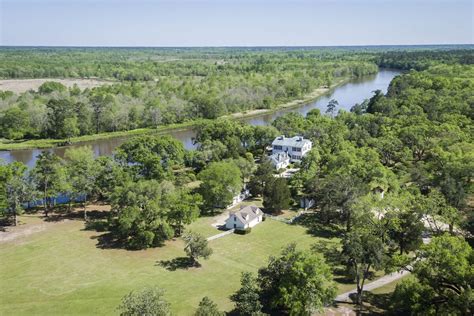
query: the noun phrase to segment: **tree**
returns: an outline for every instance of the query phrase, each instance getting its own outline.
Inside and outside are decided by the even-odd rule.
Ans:
[[[143,177],[147,179],[151,179],[162,180],[170,176],[172,167],[177,166],[182,166],[184,162],[184,156],[185,152],[183,144],[178,140],[169,136],[146,135],[144,136],[136,137],[122,144],[117,150],[116,159],[125,167],[129,169],[138,177]]]
[[[108,217],[112,235],[131,249],[142,249],[160,245],[174,235],[173,230],[167,220],[166,196],[174,191],[174,187],[170,183],[166,182],[159,183],[154,180],[143,180],[136,182],[127,182],[116,188],[111,196],[112,216]]]
[[[248,181],[251,175],[252,175],[255,168],[255,164],[253,156],[251,153],[246,153],[246,158],[240,157],[239,158],[230,160],[230,162],[234,163],[239,169],[241,172],[242,178],[244,182]]]
[[[63,164],[60,158],[56,155],[48,151],[43,151],[38,157],[36,164],[32,171],[32,177],[37,189],[42,194],[45,216],[47,217],[54,203],[55,198],[62,192],[63,192],[66,186],[65,179],[65,174]]]
[[[12,107],[3,112],[3,116],[0,117],[0,135],[8,139],[23,139],[30,129],[30,121],[27,112],[18,107]]]
[[[5,172],[0,172],[0,181],[4,182],[4,191],[6,195],[5,204],[5,208],[6,210],[5,215],[9,217],[13,217],[13,222],[16,227],[18,221],[17,218],[23,211],[25,203],[32,202],[28,199],[32,197],[31,193],[35,190],[31,186],[26,174],[27,168],[25,165],[19,162],[14,162],[5,166]]]
[[[38,89],[38,92],[42,94],[48,94],[56,91],[59,92],[63,92],[67,90],[66,86],[58,82],[50,81],[46,81],[48,82],[44,82]]]
[[[121,316],[167,316],[171,315],[170,308],[170,304],[163,298],[164,294],[164,291],[156,287],[150,287],[137,291],[133,291],[122,298],[122,303],[118,308]]]
[[[237,166],[231,162],[215,162],[208,165],[208,167],[201,172],[198,176],[202,182],[199,188],[199,193],[204,197],[204,206],[206,210],[211,210],[214,208],[224,208],[232,202],[233,197],[240,193],[243,185],[242,182],[241,173]]]
[[[331,117],[334,117],[336,112],[336,109],[339,104],[337,100],[333,99],[331,99],[328,104],[327,106],[326,113],[331,115]]]
[[[71,138],[79,135],[80,134],[80,130],[78,126],[78,121],[76,116],[72,116],[73,117],[65,118],[64,123],[63,132],[66,139],[69,144],[71,142]]]
[[[48,110],[47,113],[47,124],[45,128],[46,135],[44,136],[51,138],[70,138],[77,135],[79,131],[77,127],[77,120],[75,112],[75,107],[73,103],[68,99],[50,99],[46,105]]]
[[[460,215],[458,210],[448,204],[443,194],[438,189],[433,189],[426,195],[422,195],[418,196],[415,202],[415,209],[421,214],[427,215],[428,219],[427,222],[429,225],[432,232],[436,234],[439,234],[446,230],[446,224],[448,227],[450,233],[453,233],[454,225],[460,222]]]
[[[341,254],[344,261],[348,267],[348,272],[355,278],[357,287],[357,304],[361,305],[363,300],[363,292],[364,284],[370,273],[370,269],[381,269],[385,261],[385,252],[384,245],[380,237],[375,235],[369,231],[352,231],[347,233],[343,240],[343,245]]]
[[[274,311],[285,311],[292,315],[309,315],[314,312],[319,311],[326,305],[331,303],[335,297],[336,293],[336,288],[332,280],[332,275],[330,267],[326,264],[323,257],[319,254],[303,251],[296,250],[295,244],[291,244],[284,249],[279,257],[270,257],[268,266],[258,270],[258,282],[261,289],[261,296],[264,307]]]
[[[181,236],[184,226],[190,224],[198,218],[200,212],[199,208],[202,204],[202,197],[198,194],[192,194],[187,191],[189,190],[182,189],[175,192],[170,195],[167,200],[168,207],[169,209],[167,217],[170,224],[174,229],[176,236]]]
[[[205,237],[197,233],[192,232],[188,232],[183,235],[183,239],[185,242],[185,246],[184,250],[189,257],[193,265],[200,266],[198,259],[201,257],[205,259],[209,258],[213,251],[208,245],[208,242]]]
[[[251,273],[247,272],[243,272],[241,275],[241,288],[235,293],[231,296],[231,300],[235,303],[235,310],[239,315],[246,316],[253,316],[257,315],[261,312],[262,306],[260,302],[260,290],[258,285],[257,280]]]
[[[374,96],[370,98],[370,99],[367,105],[366,112],[369,113],[373,113],[377,112],[378,108],[377,106],[381,101],[384,97],[384,95],[382,91],[380,90],[375,90],[374,92]]]
[[[411,280],[403,281],[397,286],[393,295],[394,305],[397,310],[404,310],[409,312],[430,315],[472,315],[474,308],[474,301],[472,289],[474,282],[474,252],[470,245],[460,237],[445,234],[438,237],[434,237],[429,244],[423,245],[416,254],[417,260],[413,265],[412,272],[415,278]]]
[[[387,233],[388,237],[398,245],[399,254],[407,253],[417,250],[422,243],[422,235],[424,231],[424,225],[422,221],[423,213],[418,210],[416,206],[416,200],[410,193],[401,191],[399,194],[389,194],[383,198],[383,209],[386,211],[382,221]]]
[[[87,214],[86,210],[87,202],[90,197],[95,190],[95,185],[98,174],[98,166],[94,159],[94,154],[91,147],[89,145],[88,147],[68,148],[65,153],[65,158],[67,159],[66,168],[67,177],[71,187],[72,195],[73,199],[83,199],[84,213],[84,220],[87,220]]]
[[[353,223],[353,207],[355,202],[363,193],[366,189],[366,185],[357,177],[338,173],[332,173],[323,179],[315,178],[309,180],[305,185],[308,189],[310,196],[314,197],[321,209],[321,213],[328,223],[335,218],[345,224],[346,231],[350,231]]]
[[[90,102],[91,100],[91,106],[93,110],[93,119],[95,127],[95,133],[99,133],[102,129],[103,122],[106,110],[113,102],[113,98],[110,94],[100,93],[92,96]]]
[[[248,186],[250,193],[254,196],[258,196],[263,194],[266,184],[272,181],[274,177],[273,172],[274,168],[269,159],[264,155],[261,162],[258,166],[254,174],[250,179]]]
[[[302,135],[308,126],[307,122],[304,118],[300,113],[290,112],[286,114],[275,119],[271,124],[284,135],[290,137],[298,135]]]
[[[263,205],[266,211],[273,213],[278,213],[285,209],[289,208],[291,198],[290,191],[286,179],[282,178],[274,178],[266,184],[265,189],[263,193]]]
[[[225,314],[221,312],[220,312],[216,304],[206,296],[200,301],[200,302],[198,307],[194,315],[197,316],[221,316]]]

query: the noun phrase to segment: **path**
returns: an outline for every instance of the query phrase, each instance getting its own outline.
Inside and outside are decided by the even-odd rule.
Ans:
[[[228,230],[218,234],[208,237],[207,240],[208,241],[214,240],[225,236],[230,234],[234,233],[235,229],[230,229],[232,230]]]
[[[403,270],[399,272],[395,272],[384,276],[374,281],[364,285],[364,291],[370,291],[383,286],[399,279],[411,273],[405,270]],[[356,294],[358,290],[354,289],[350,291],[339,295],[338,295],[335,300],[339,302],[349,302],[352,300],[348,297],[352,294]]]
[[[407,275],[411,273],[406,270],[400,270],[399,272],[395,272],[384,276],[374,281],[364,285],[364,291],[370,291],[383,286],[392,282],[398,280]],[[352,294],[356,294],[358,289],[354,289],[350,291],[339,295],[338,295],[335,300],[340,302],[344,302],[351,301],[349,297]],[[424,244],[427,244],[431,242],[431,237],[426,237],[422,239]],[[406,267],[411,270],[412,266],[410,265]]]

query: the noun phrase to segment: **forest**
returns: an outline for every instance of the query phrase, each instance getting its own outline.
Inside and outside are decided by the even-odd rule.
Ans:
[[[271,109],[287,102],[302,98],[318,88],[327,87],[348,79],[376,73],[379,67],[364,53],[354,55],[348,51],[326,50],[289,50],[214,49],[210,50],[190,49],[84,49],[62,48],[53,49],[1,48],[0,53],[0,78],[51,78],[51,82],[46,82],[36,91],[29,91],[16,95],[9,91],[0,91],[0,137],[9,140],[36,139],[64,139],[67,143],[72,137],[106,132],[125,131],[140,128],[150,128],[191,121],[201,118],[213,119],[228,114],[259,109]],[[69,88],[54,82],[54,78],[98,78],[110,80],[115,84],[81,90],[76,86]]]
[[[472,51],[438,51],[313,52],[304,50],[300,52],[233,51],[229,53],[217,50],[198,61],[193,60],[200,51],[185,51],[181,60],[163,62],[163,70],[145,51],[136,56],[147,62],[120,61],[122,51],[93,53],[103,58],[114,57],[114,67],[103,67],[102,73],[84,61],[58,71],[109,77],[119,68],[140,72],[136,67],[149,67],[150,81],[120,79],[121,83],[82,91],[47,82],[38,90],[18,96],[3,92],[2,134],[4,138],[60,137],[181,122],[199,117],[212,118],[196,125],[198,149],[189,151],[178,141],[170,137],[145,135],[130,139],[118,148],[114,157],[96,157],[90,148],[68,149],[64,159],[44,150],[32,170],[18,162],[0,165],[0,207],[6,220],[13,225],[33,200],[42,200],[44,205],[36,207],[48,217],[58,209],[54,199],[61,193],[71,197],[72,204],[84,205],[83,217],[90,228],[99,225],[118,248],[135,249],[162,247],[169,239],[181,237],[187,226],[201,217],[219,214],[246,185],[253,197],[262,197],[264,212],[273,215],[298,204],[301,197],[315,200],[314,211],[302,217],[294,224],[308,228],[308,232],[337,236],[342,241],[331,245],[315,244],[312,251],[299,251],[291,244],[279,254],[270,258],[268,266],[259,269],[257,275],[243,273],[241,287],[232,297],[237,315],[259,315],[281,311],[296,315],[307,315],[331,304],[336,295],[332,277],[341,272],[357,284],[356,305],[365,302],[364,282],[374,273],[407,270],[412,275],[398,283],[384,309],[394,314],[429,315],[471,315],[474,310],[474,252],[472,248],[474,229],[473,199],[474,149],[474,68]],[[372,97],[346,111],[329,108],[327,113],[312,109],[306,116],[290,112],[276,119],[270,126],[254,126],[219,116],[237,111],[269,107],[296,97],[337,78],[375,73],[379,65],[411,69],[393,79],[386,94],[375,90]],[[265,151],[277,135],[302,136],[313,141],[313,150],[293,167],[299,170],[289,179],[277,178]],[[125,297],[120,308],[126,312],[139,302],[154,296],[156,312],[170,309],[160,290],[136,293]],[[85,206],[93,201],[111,205],[110,215],[99,221],[88,218]],[[14,74],[4,69],[9,77],[35,75],[26,67]],[[196,235],[183,235],[189,253]],[[217,308],[206,296],[199,308]],[[176,51],[160,57],[172,59]],[[14,61],[1,66],[9,70]],[[206,259],[212,251],[199,253]],[[290,295],[297,287],[299,296]],[[62,212],[72,211],[69,204]],[[427,235],[431,242],[423,243]],[[56,54],[45,50],[42,54]]]

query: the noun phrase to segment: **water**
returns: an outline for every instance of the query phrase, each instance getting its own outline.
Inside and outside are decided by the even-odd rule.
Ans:
[[[353,80],[348,83],[334,89],[311,103],[295,108],[285,109],[272,113],[245,119],[243,120],[252,125],[268,125],[276,118],[290,112],[298,112],[305,115],[311,110],[316,108],[324,112],[330,99],[336,99],[339,104],[338,109],[342,109],[349,110],[354,104],[362,102],[373,95],[373,91],[379,89],[385,93],[390,82],[400,71],[383,69],[375,75]],[[63,157],[67,147],[75,147],[87,145],[91,146],[94,152],[97,156],[106,155],[112,155],[115,148],[127,140],[131,136],[127,136],[79,143],[65,147],[61,147],[46,149]],[[34,166],[37,156],[43,151],[39,149],[28,149],[26,150],[0,151],[0,158],[7,162],[19,161],[24,163],[30,167]],[[191,127],[186,129],[167,131],[166,133],[180,140],[184,145],[186,149],[194,149],[196,146],[193,141],[195,134]]]

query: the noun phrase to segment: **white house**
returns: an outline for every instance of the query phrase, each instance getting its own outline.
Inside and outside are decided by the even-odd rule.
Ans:
[[[271,162],[276,169],[286,168],[290,163],[290,158],[287,152],[280,152],[279,153],[275,153],[273,154],[269,157]]]
[[[296,136],[291,138],[287,138],[284,136],[278,136],[272,143],[272,155],[280,153],[286,153],[290,158],[290,162],[298,162],[311,150],[312,146],[312,141],[305,139],[301,136]]]
[[[263,218],[263,213],[258,207],[251,205],[242,208],[238,211],[230,213],[228,218],[225,223],[225,227],[228,229],[244,229],[253,227],[258,224],[262,222]]]

